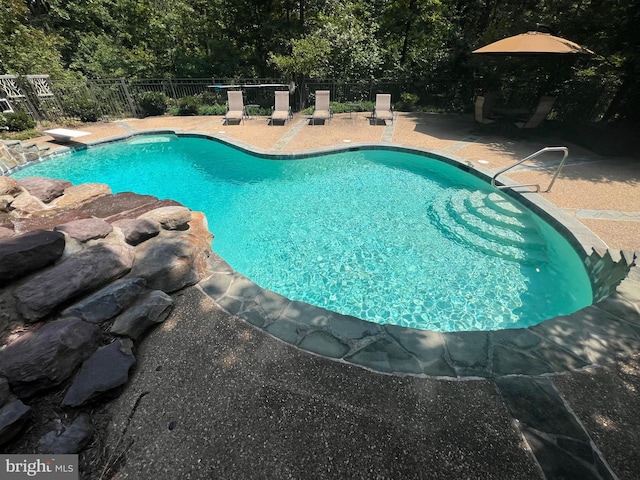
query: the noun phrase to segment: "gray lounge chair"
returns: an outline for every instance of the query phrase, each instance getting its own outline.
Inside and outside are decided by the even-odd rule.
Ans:
[[[275,105],[272,113],[270,118],[272,126],[276,120],[281,120],[285,123],[293,118],[293,114],[289,105],[289,91],[275,91]]]
[[[477,96],[475,102],[474,106],[475,118],[476,122],[483,124],[490,124],[495,122],[495,119],[490,118],[491,113],[494,107],[496,101],[497,95],[496,93],[489,93]]]
[[[373,124],[377,124],[378,119],[386,121],[387,120],[391,120],[392,123],[394,119],[394,114],[392,110],[391,103],[391,94],[376,94],[376,104],[372,113]]]
[[[541,97],[535,110],[531,116],[527,120],[516,122],[515,125],[519,128],[524,129],[535,128],[541,124],[550,112],[555,102],[556,97],[548,96]]]
[[[314,125],[316,120],[330,120],[333,114],[330,108],[330,91],[326,90],[320,90],[315,92],[315,105],[313,113],[311,119],[311,124]]]
[[[227,91],[228,101],[228,110],[225,116],[225,121],[228,125],[229,120],[238,120],[243,123],[246,116],[246,113],[243,101],[242,91]]]

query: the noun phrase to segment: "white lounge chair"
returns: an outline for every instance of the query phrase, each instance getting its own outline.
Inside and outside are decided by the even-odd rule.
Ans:
[[[293,114],[289,105],[289,91],[275,91],[275,105],[270,118],[271,122],[271,125],[273,125],[275,120],[282,120],[285,124],[288,119],[289,120],[293,118]]]
[[[315,125],[315,120],[330,120],[332,117],[332,112],[330,108],[330,91],[326,90],[315,91],[315,105],[311,120],[312,125]]]
[[[373,123],[376,124],[378,119],[386,121],[387,120],[391,120],[393,123],[394,117],[391,105],[391,94],[376,94],[376,103],[372,115]]]
[[[227,91],[228,101],[228,110],[225,116],[225,121],[228,125],[229,120],[237,120],[243,123],[246,116],[246,111],[244,106],[243,101],[242,91]]]

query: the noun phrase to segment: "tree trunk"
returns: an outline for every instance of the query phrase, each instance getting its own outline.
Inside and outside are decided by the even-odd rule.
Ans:
[[[416,6],[416,0],[410,0],[407,19],[405,25],[404,37],[402,49],[401,51],[400,62],[401,65],[406,65],[407,59],[407,55],[409,43],[409,39],[412,27],[412,21],[415,14]]]

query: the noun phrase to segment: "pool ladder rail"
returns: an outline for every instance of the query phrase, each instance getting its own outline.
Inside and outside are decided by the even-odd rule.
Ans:
[[[535,193],[540,193],[540,184],[527,184],[505,185],[496,185],[496,180],[498,176],[515,167],[544,153],[551,152],[564,152],[563,157],[558,166],[547,188],[543,193],[549,193],[565,162],[569,152],[567,147],[546,147],[498,171],[492,178],[491,183],[492,187],[499,189],[518,187],[536,187]]]

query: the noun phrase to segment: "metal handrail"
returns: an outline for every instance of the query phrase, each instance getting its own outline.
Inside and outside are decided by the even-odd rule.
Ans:
[[[569,152],[567,147],[546,147],[538,151],[497,172],[492,178],[491,183],[492,187],[502,189],[512,187],[508,185],[496,185],[496,179],[498,176],[515,167],[546,152],[563,151],[564,155],[557,168],[552,179],[551,180],[547,189],[542,193],[549,193],[564,164]],[[540,184],[519,184],[512,186],[521,187],[536,187],[536,193],[540,192]]]

